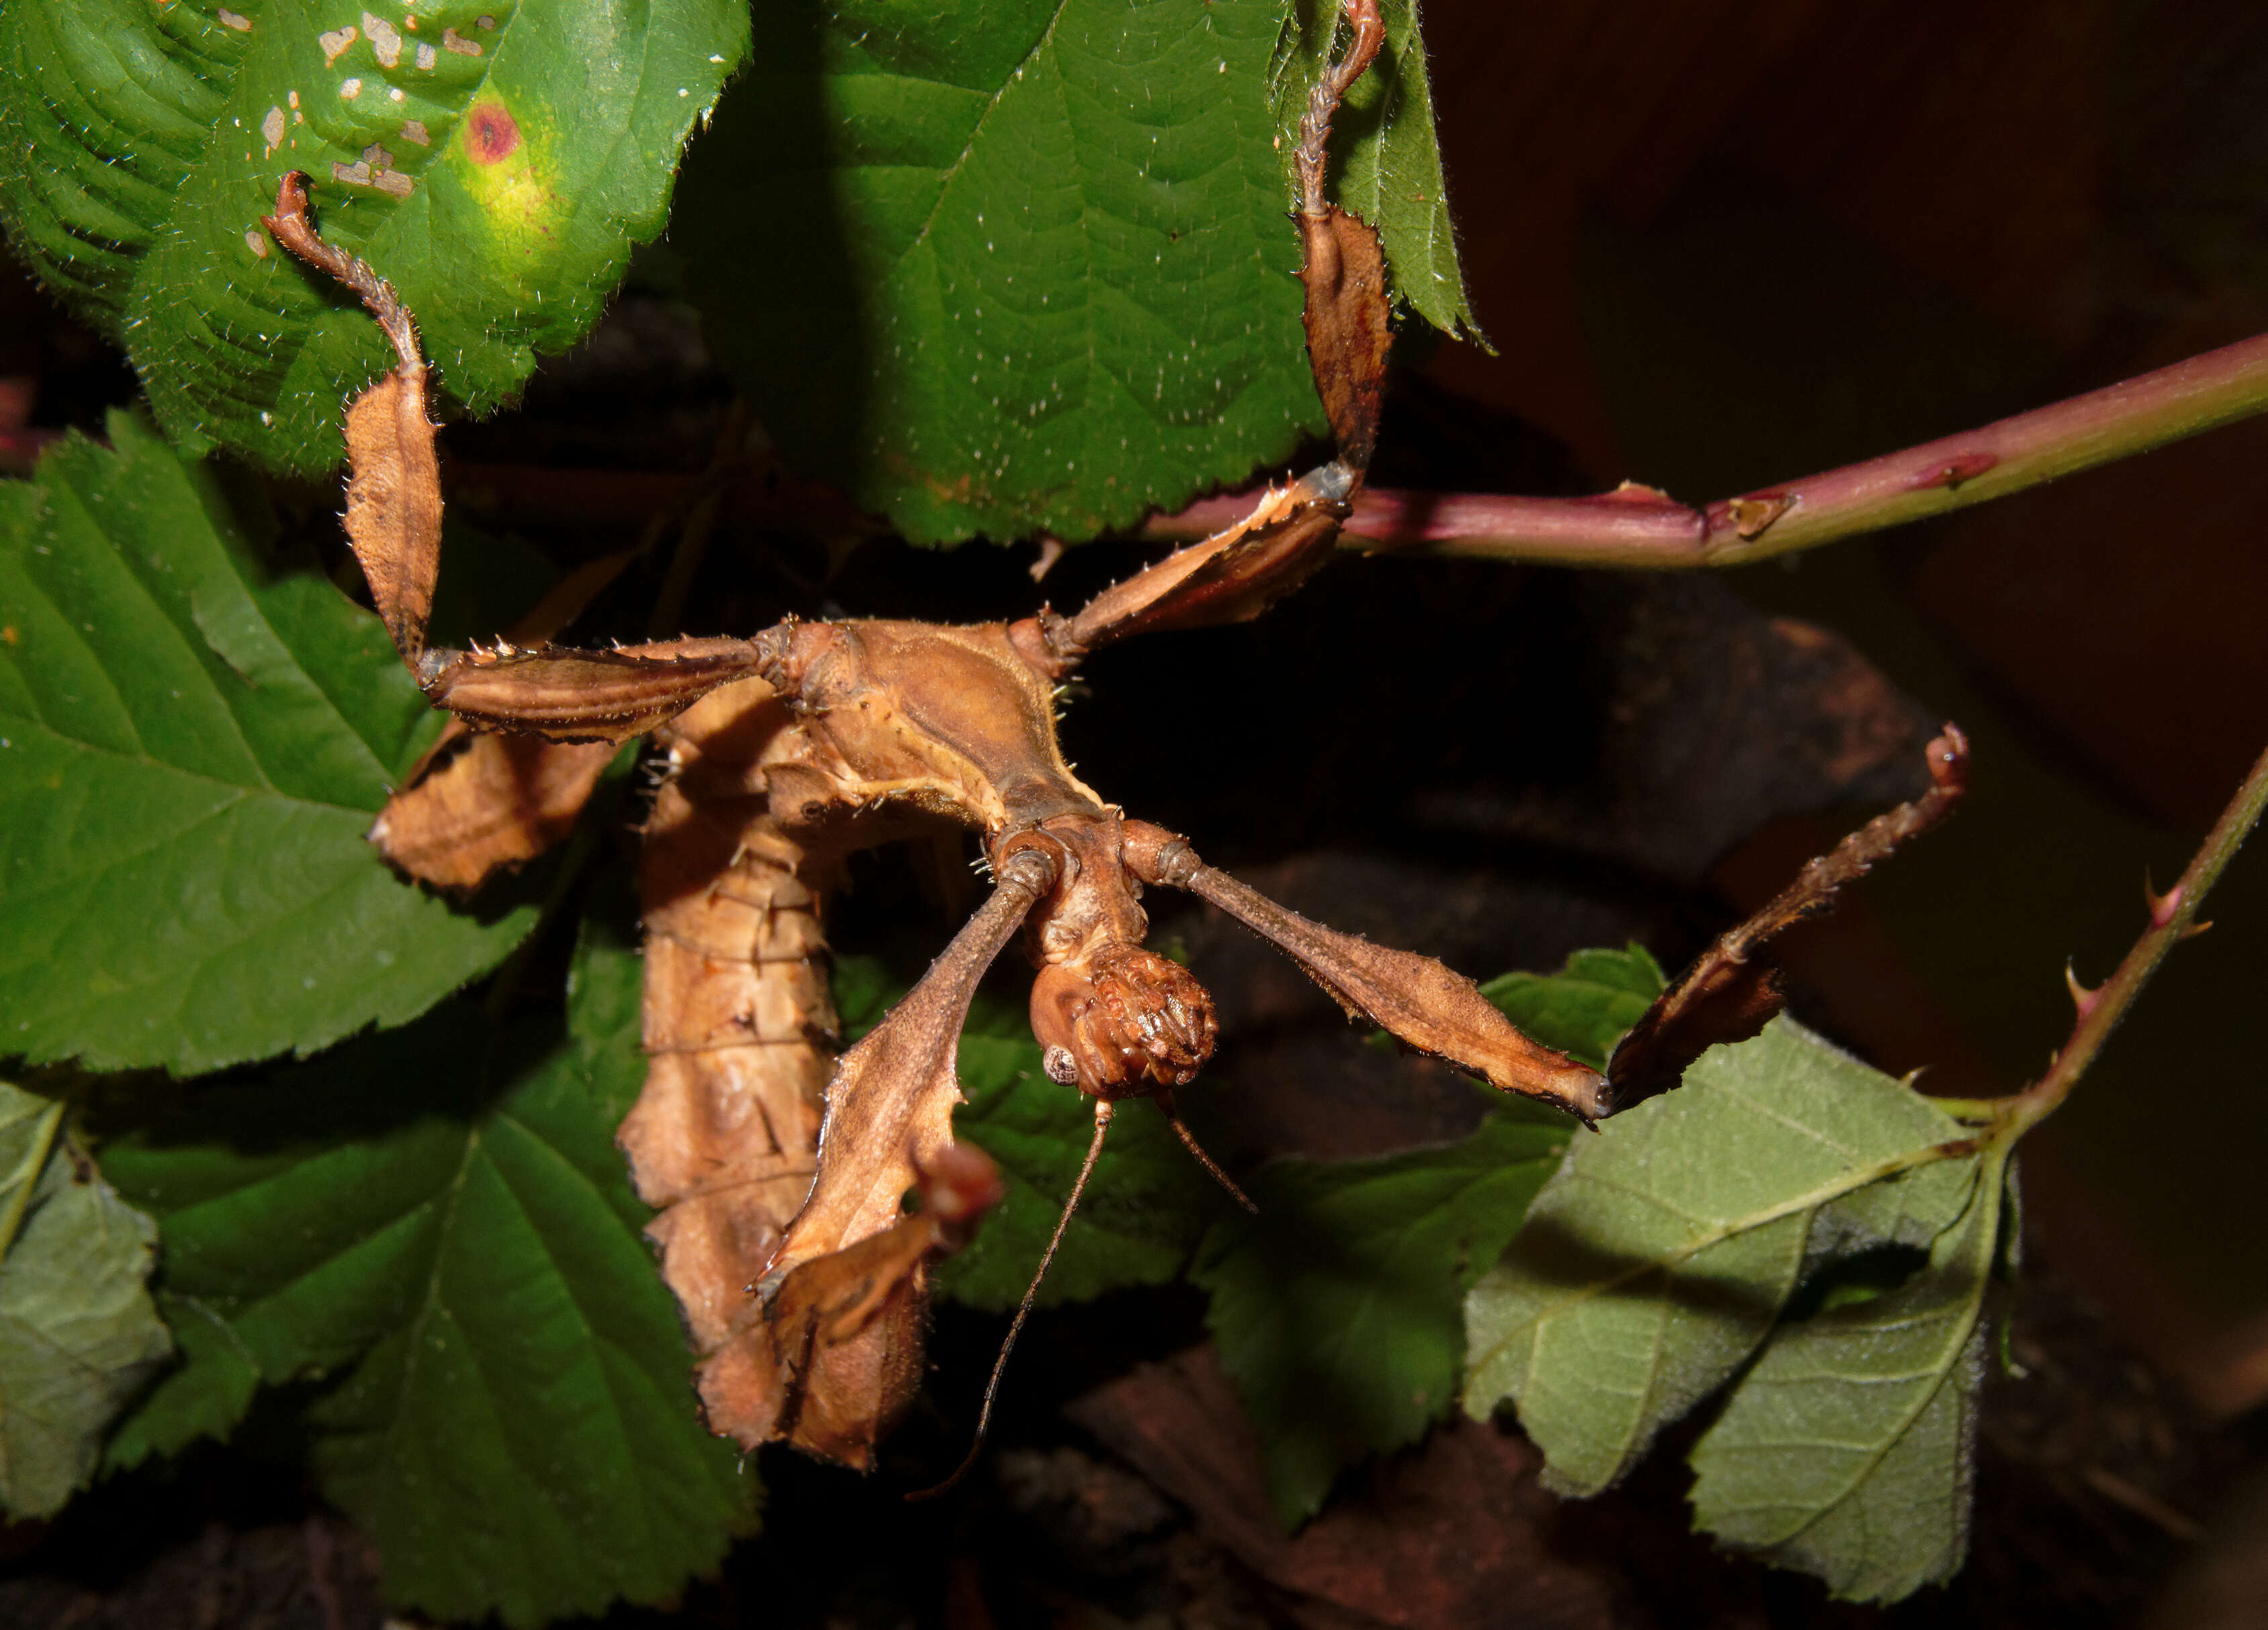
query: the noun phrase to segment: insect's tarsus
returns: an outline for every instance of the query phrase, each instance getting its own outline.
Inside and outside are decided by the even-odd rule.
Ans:
[[[294,170],[281,177],[276,212],[261,219],[276,240],[299,258],[326,272],[358,295],[386,332],[397,354],[401,370],[422,380],[427,369],[414,319],[388,282],[361,259],[320,237],[307,214],[307,174]]]
[[[975,1464],[984,1443],[999,1386],[1011,1353],[1035,1305],[1037,1294],[1100,1157],[1108,1129],[1115,1115],[1115,1105],[1109,1099],[1097,1098],[1094,1109],[1094,1132],[1079,1175],[1063,1208],[1058,1223],[1004,1340],[984,1392],[973,1441],[964,1458],[948,1477],[935,1486],[907,1494],[909,1502],[924,1501],[942,1495],[958,1484]]]

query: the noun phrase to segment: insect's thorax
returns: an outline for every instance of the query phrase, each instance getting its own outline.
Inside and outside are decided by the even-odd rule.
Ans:
[[[1053,682],[1022,654],[1002,623],[946,628],[898,621],[802,624],[781,631],[765,677],[792,701],[807,752],[801,767],[783,763],[773,771],[772,809],[792,819],[806,803],[814,818],[828,811],[829,799],[800,789],[812,775],[833,781],[836,810],[895,804],[956,820],[981,831],[995,867],[1019,848],[1042,847],[1055,862],[1055,885],[1030,915],[1026,941],[1040,970],[1032,995],[1033,1023],[1052,1076],[1100,1098],[1138,1096],[1187,1083],[1211,1055],[1216,1027],[1211,999],[1187,971],[1144,947],[1148,924],[1122,850],[1125,830],[1118,813],[1073,776],[1057,743]]]
[[[835,777],[836,799],[858,808],[895,802],[973,826],[990,838],[1066,815],[1104,813],[1102,800],[1072,775],[1056,741],[1052,684],[1016,651],[1002,623],[948,628],[887,620],[796,625],[779,630],[765,677],[793,701],[815,764]]]

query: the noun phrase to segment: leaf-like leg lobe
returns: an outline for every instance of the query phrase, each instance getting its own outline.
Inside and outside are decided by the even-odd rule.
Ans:
[[[1330,557],[1359,481],[1357,472],[1336,460],[1309,472],[1290,486],[1268,492],[1243,520],[1209,539],[1187,547],[1104,591],[1071,618],[1048,613],[1012,626],[1009,635],[1030,662],[1051,677],[1060,678],[1097,648],[1138,634],[1228,624],[1253,620],[1301,584]]]
[[[568,834],[615,753],[611,743],[564,745],[526,737],[474,733],[461,719],[452,719],[444,734],[389,802],[367,835],[391,863],[418,880],[442,889],[469,892],[495,870],[536,857]]]
[[[386,281],[364,262],[320,239],[307,214],[306,175],[292,171],[280,180],[276,212],[262,220],[276,239],[296,255],[355,290],[377,318],[397,353],[398,366],[361,394],[349,408],[345,428],[351,472],[346,496],[345,526],[383,620],[404,661],[414,667],[423,652],[438,565],[443,505],[435,448],[436,427],[427,416],[428,371],[413,319]]]
[[[715,690],[760,674],[765,660],[755,642],[723,637],[681,640],[612,650],[590,650],[548,645],[524,650],[507,646],[483,651],[428,650],[416,670],[431,701],[482,728],[544,737],[551,741],[618,743],[656,728]]]
[[[780,1437],[807,1451],[860,1467],[920,1384],[926,1303],[925,1260],[961,1243],[992,1193],[950,1135],[958,1037],[978,981],[1057,874],[1047,850],[1032,847],[1005,858],[994,892],[913,990],[837,1065],[827,1092],[826,1119],[817,1135],[816,1174],[786,1230],[759,1263],[740,1255],[760,1299],[717,1306],[711,1324],[716,1338],[698,1379],[711,1428],[749,1446]],[[918,1186],[926,1198],[922,1214],[903,1216],[902,1197]],[[762,1233],[745,1227],[732,1233],[744,1252]],[[703,1274],[703,1285],[722,1289],[721,1263]],[[700,1341],[703,1320],[689,1303],[687,1311]]]
[[[1542,1099],[1592,1122],[1611,1112],[1606,1081],[1598,1073],[1525,1037],[1463,977],[1431,958],[1386,947],[1318,925],[1203,863],[1183,841],[1143,822],[1127,822],[1127,863],[1143,880],[1188,890],[1217,907],[1291,956],[1350,1016],[1368,1018],[1414,1050],[1438,1056],[1478,1076],[1496,1088]]]

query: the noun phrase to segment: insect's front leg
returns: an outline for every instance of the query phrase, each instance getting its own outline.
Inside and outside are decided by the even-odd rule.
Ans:
[[[1386,269],[1380,238],[1373,227],[1330,201],[1327,189],[1328,148],[1333,120],[1348,89],[1368,70],[1386,40],[1378,0],[1340,0],[1337,9],[1348,29],[1344,48],[1312,88],[1294,157],[1306,291],[1304,322],[1314,379],[1336,444],[1336,458],[1264,496],[1246,520],[1108,588],[1072,617],[1044,613],[1014,626],[1011,633],[1028,661],[1052,678],[1062,679],[1090,651],[1137,633],[1248,621],[1296,588],[1329,559],[1375,450],[1392,333]]]
[[[1143,821],[1126,822],[1123,855],[1130,870],[1145,883],[1175,887],[1195,893],[1284,951],[1350,1015],[1376,1022],[1405,1046],[1458,1065],[1501,1090],[1542,1099],[1593,1123],[1614,1108],[1606,1078],[1582,1064],[1525,1036],[1465,978],[1432,958],[1381,945],[1326,928],[1280,905],[1202,861],[1184,839]]]
[[[1329,559],[1360,480],[1359,470],[1334,459],[1280,489],[1271,488],[1244,520],[1111,586],[1071,617],[1046,612],[1011,626],[1011,636],[1028,661],[1052,678],[1064,677],[1091,651],[1133,635],[1250,621],[1300,585]]]
[[[615,742],[652,731],[721,687],[758,676],[766,664],[760,641],[718,637],[683,639],[600,651],[546,645],[526,650],[505,644],[468,651],[428,649],[412,668],[431,701],[479,728],[540,736],[556,742]]]

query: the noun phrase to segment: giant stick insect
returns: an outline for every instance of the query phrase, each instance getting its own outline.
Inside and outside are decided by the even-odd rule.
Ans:
[[[390,804],[372,835],[402,870],[441,886],[468,886],[498,864],[528,858],[565,833],[618,743],[648,734],[668,766],[643,830],[647,1083],[619,1133],[696,1355],[696,1384],[711,1428],[749,1447],[775,1439],[862,1468],[919,1383],[930,1259],[958,1245],[1001,1191],[984,1156],[952,1142],[957,1038],[980,978],[1020,929],[1036,970],[1029,1010],[1049,1076],[1094,1100],[1094,1137],[1054,1237],[1059,1244],[1121,1099],[1149,1097],[1166,1108],[1205,1063],[1216,1038],[1211,998],[1184,969],[1145,947],[1144,886],[1187,889],[1278,945],[1348,1011],[1490,1082],[1594,1120],[1611,1109],[1607,1078],[1525,1038],[1464,979],[1427,958],[1370,943],[1308,921],[1204,863],[1183,838],[1126,815],[1074,777],[1056,741],[1055,691],[1090,651],[1137,633],[1256,617],[1327,560],[1373,448],[1389,328],[1378,236],[1324,197],[1325,145],[1335,109],[1383,40],[1374,0],[1344,0],[1350,43],[1313,91],[1295,155],[1309,351],[1338,451],[1230,529],[1132,576],[1076,613],[957,628],[905,621],[783,622],[750,638],[692,638],[599,651],[550,645],[541,609],[533,643],[456,651],[426,645],[442,515],[425,367],[413,320],[378,273],[320,239],[307,218],[305,177],[285,176],[269,226],[281,243],[359,293],[392,339],[400,364],[349,409],[347,528],[389,633],[429,698],[457,716],[449,738]],[[993,892],[910,993],[858,1044],[836,1060],[820,910],[850,853],[944,821],[979,833]]]

